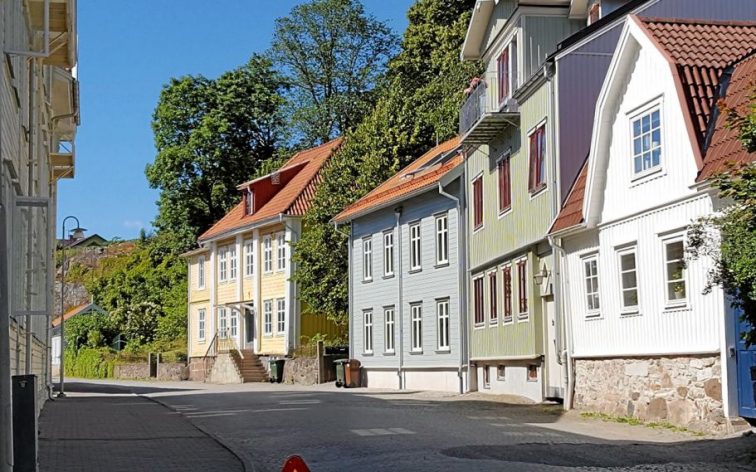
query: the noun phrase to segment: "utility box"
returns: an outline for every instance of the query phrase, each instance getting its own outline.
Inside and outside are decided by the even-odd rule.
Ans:
[[[37,455],[38,451],[37,434],[38,429],[37,412],[37,375],[17,375],[12,377],[13,433],[14,472],[35,472],[37,468]]]

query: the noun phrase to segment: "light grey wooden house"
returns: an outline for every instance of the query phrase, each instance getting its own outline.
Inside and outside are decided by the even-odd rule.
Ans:
[[[350,356],[360,361],[363,368],[363,383],[370,387],[465,392],[468,388],[464,279],[464,195],[460,180],[462,159],[456,138],[435,147],[339,214],[333,219],[336,224],[350,223],[349,258]]]

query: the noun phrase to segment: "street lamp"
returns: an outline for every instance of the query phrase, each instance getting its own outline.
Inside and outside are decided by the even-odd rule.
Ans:
[[[72,230],[75,234],[79,234],[84,230],[80,226],[79,220],[74,216],[68,216],[63,219],[62,226],[62,234],[63,242],[61,246],[62,261],[61,266],[61,279],[60,302],[60,315],[61,319],[60,326],[60,353],[59,372],[60,384],[58,397],[65,397],[64,386],[64,375],[65,331],[65,320],[64,316],[65,303],[64,299],[65,287],[66,255],[66,224],[67,220],[72,219],[76,221],[76,227]]]

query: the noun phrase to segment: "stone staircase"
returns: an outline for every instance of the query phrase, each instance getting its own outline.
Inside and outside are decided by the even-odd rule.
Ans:
[[[264,382],[268,381],[268,374],[260,360],[254,353],[252,350],[244,349],[240,351],[243,357],[241,357],[238,352],[232,350],[232,357],[243,382],[245,383],[252,382]]]

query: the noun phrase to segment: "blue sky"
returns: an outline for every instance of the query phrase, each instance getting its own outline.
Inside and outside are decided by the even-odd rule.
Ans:
[[[162,85],[174,76],[197,74],[214,77],[245,62],[253,52],[261,52],[269,47],[275,19],[286,15],[299,0],[133,0],[116,8],[107,0],[81,0],[78,4],[79,48],[79,75],[81,91],[81,122],[76,141],[76,178],[59,183],[58,222],[68,215],[78,216],[82,226],[107,238],[117,236],[125,239],[134,238],[142,227],[149,229],[156,212],[157,192],[149,188],[144,175],[145,167],[155,156],[150,122]],[[406,11],[414,0],[362,0],[367,11],[387,23],[400,35],[407,26]]]

